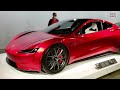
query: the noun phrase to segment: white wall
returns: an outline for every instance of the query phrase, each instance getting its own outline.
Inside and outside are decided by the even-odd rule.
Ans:
[[[9,41],[14,35],[23,31],[30,30],[39,30],[44,28],[47,27],[48,22],[52,15],[52,14],[54,11],[5,11],[0,11],[0,48],[5,48]],[[54,12],[57,12],[58,16],[58,19],[61,20],[73,18],[99,18],[103,19],[108,20],[115,23],[116,22],[120,21],[120,11],[56,11]],[[110,12],[115,12],[116,14],[116,18],[112,17],[111,19],[110,15]]]

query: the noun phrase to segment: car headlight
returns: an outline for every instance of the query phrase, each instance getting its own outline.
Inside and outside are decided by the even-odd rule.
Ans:
[[[39,48],[35,48],[33,49],[28,49],[19,51],[18,53],[33,53],[37,52]]]

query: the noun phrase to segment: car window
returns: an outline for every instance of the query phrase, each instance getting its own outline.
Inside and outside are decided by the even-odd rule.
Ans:
[[[112,25],[112,24],[105,22],[103,24],[103,30],[107,29],[113,26]]]
[[[52,25],[48,27],[52,27],[52,28],[48,30],[44,30],[46,31],[50,34],[68,34],[72,32],[71,29],[71,27],[75,21],[73,20],[65,22],[64,22],[61,24],[60,24],[53,28]],[[53,25],[55,25],[54,23]]]
[[[101,23],[102,22],[91,22],[87,24],[80,29],[78,34],[85,34],[94,33],[99,31],[102,30]]]
[[[77,20],[71,27],[71,29],[72,31],[76,29],[80,26],[85,22],[90,19],[79,19],[81,20]]]

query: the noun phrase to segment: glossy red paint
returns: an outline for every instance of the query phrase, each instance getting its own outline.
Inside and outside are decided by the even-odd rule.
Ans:
[[[69,52],[69,60],[68,64],[70,64],[74,62],[74,61],[81,60],[85,58],[93,56],[99,54],[107,52],[117,52],[119,47],[120,47],[120,30],[118,26],[114,24],[111,23],[112,25],[112,27],[105,30],[100,31],[95,33],[87,34],[77,35],[78,30],[90,22],[101,21],[99,22],[104,22],[104,21],[105,20],[95,19],[91,19],[93,20],[89,20],[80,26],[70,34],[62,35],[54,35],[38,31],[36,32],[34,32],[24,35],[26,32],[18,34],[18,35],[13,38],[6,48],[7,57],[14,62],[15,62],[19,69],[31,71],[36,71],[40,72],[41,70],[42,57],[47,49],[54,44],[60,43],[64,45],[65,45]],[[17,53],[21,50],[29,49],[33,49],[34,48],[39,48],[37,52],[33,53]],[[18,37],[21,35],[23,35],[24,36]],[[105,22],[110,23],[110,22],[106,21]]]

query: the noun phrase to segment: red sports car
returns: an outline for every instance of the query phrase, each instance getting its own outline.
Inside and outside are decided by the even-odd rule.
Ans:
[[[10,61],[14,62],[18,69],[28,71],[36,71],[40,72],[42,70],[50,74],[54,74],[59,72],[62,71],[67,64],[70,64],[76,61],[96,55],[108,52],[120,53],[120,30],[119,26],[107,21],[98,19],[70,19],[72,20],[68,20],[60,21],[48,27],[43,30],[37,31],[26,31],[19,34],[15,36],[7,46],[6,49],[7,57]]]

